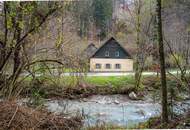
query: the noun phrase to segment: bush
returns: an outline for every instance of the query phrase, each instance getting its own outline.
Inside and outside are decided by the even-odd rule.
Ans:
[[[182,55],[176,53],[177,54],[172,55],[169,55],[167,60],[167,64],[169,64],[169,66],[173,67],[177,67],[176,59],[177,61],[180,65],[184,65],[185,61]]]
[[[150,56],[148,58],[147,56],[144,67],[146,70],[149,70],[153,64],[153,58],[154,57]]]

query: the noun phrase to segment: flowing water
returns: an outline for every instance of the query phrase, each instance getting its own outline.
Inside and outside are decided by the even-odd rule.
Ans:
[[[95,95],[88,98],[86,98],[75,100],[47,100],[45,104],[45,105],[49,111],[57,113],[68,113],[68,115],[72,115],[78,113],[85,115],[84,124],[86,126],[91,126],[104,123],[109,124],[126,127],[133,127],[139,123],[141,122],[145,122],[147,120],[151,117],[159,116],[161,112],[161,105],[152,101],[151,98],[146,98],[143,100],[134,101],[129,99],[128,96],[122,95],[109,95],[105,96],[99,95]],[[190,106],[190,100],[187,100],[183,102],[177,102],[173,108],[173,111],[177,114],[181,114],[189,110]]]
[[[105,96],[99,95],[95,95],[91,97],[78,100],[51,100],[46,102],[45,104],[50,111],[58,113],[64,112],[65,113],[74,113],[79,112],[87,116],[86,117],[84,121],[84,122],[86,126],[91,126],[96,124],[99,123],[99,124],[104,123],[112,124],[120,126],[133,126],[139,123],[139,122],[143,122],[150,118],[150,117],[154,117],[160,115],[160,112],[161,108],[160,104],[154,102],[150,100],[140,101],[135,101],[129,100],[127,96],[121,95],[111,95]]]

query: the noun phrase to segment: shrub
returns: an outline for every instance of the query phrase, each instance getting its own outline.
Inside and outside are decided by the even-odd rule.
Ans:
[[[169,55],[167,62],[171,67],[177,67],[177,65],[176,60],[180,65],[184,65],[185,61],[182,55],[176,53],[173,55]]]

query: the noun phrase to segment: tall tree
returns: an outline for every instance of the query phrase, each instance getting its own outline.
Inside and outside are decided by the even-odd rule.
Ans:
[[[107,34],[107,32],[109,25],[110,22],[112,17],[113,7],[112,2],[109,1],[111,0],[93,0],[92,9],[93,7],[93,16],[95,23],[96,27],[100,30],[99,32],[99,36],[102,40]]]
[[[76,3],[76,1],[72,3],[71,8],[72,6],[72,11],[71,11],[73,14],[73,16],[77,24],[78,31],[78,35],[81,37],[86,37],[88,34],[88,32],[90,28],[90,24],[91,24],[93,20],[92,11],[92,0],[87,0],[89,1],[77,1]]]
[[[141,13],[141,0],[135,0],[135,4],[136,16],[136,28],[135,26],[136,30],[136,37],[137,53],[136,57],[135,70],[135,82],[136,80],[135,87],[138,88],[139,88],[140,80],[140,59],[141,57],[140,52],[141,54],[140,49],[141,43],[140,39],[141,23],[141,15],[140,17]]]
[[[168,117],[167,100],[167,93],[166,76],[165,65],[164,48],[163,40],[162,25],[162,19],[161,0],[157,0],[157,19],[158,29],[157,27],[158,31],[158,36],[159,52],[160,60],[161,76],[161,81],[162,87],[161,91],[162,95],[162,123],[167,124],[168,122]]]
[[[9,77],[5,79],[7,80],[2,80],[2,82],[0,82],[0,89],[5,95],[9,97],[11,94],[14,89],[15,91],[14,85],[12,85],[16,82],[24,64],[24,59],[22,55],[23,55],[23,50],[24,46],[28,37],[37,32],[48,19],[55,12],[63,6],[59,5],[58,2],[45,2],[32,2],[3,2],[4,6],[3,11],[0,12],[0,18],[1,16],[0,22],[4,24],[1,24],[0,37],[0,59],[1,57],[0,64],[0,80],[2,76],[3,78],[3,74],[9,74]],[[13,66],[14,67],[7,67],[11,60],[13,60]],[[8,71],[13,70],[12,74]],[[12,58],[13,55],[13,59]]]
[[[23,21],[22,18],[23,20],[23,4],[25,3],[21,2],[20,1],[19,6],[17,10],[17,14],[15,18],[12,19],[15,21],[13,21],[15,24],[15,41],[18,42],[20,40],[22,31],[22,25],[21,25]],[[20,54],[19,54],[21,49],[21,45],[17,45],[19,46],[15,47],[14,54],[14,66],[13,71],[15,74],[18,69],[21,61],[20,60]]]

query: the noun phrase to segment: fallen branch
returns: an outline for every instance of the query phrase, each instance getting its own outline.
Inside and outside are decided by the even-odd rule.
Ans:
[[[10,127],[10,125],[12,122],[18,110],[18,106],[17,105],[16,110],[8,124],[8,127]]]

